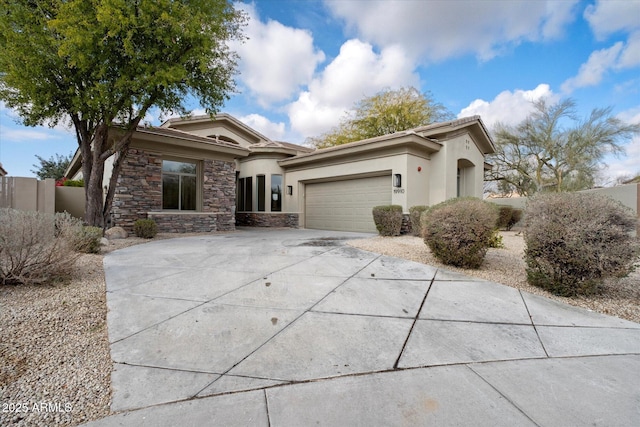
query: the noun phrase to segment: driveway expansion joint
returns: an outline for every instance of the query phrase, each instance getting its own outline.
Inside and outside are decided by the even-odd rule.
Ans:
[[[390,425],[404,418],[408,424],[459,425],[553,425],[562,422],[583,426],[594,419],[609,425],[629,425],[638,417],[633,405],[640,399],[640,329],[617,319],[554,303],[492,282],[448,275],[446,270],[342,246],[343,238],[331,247],[299,245],[304,241],[333,237],[339,233],[308,230],[248,230],[232,235],[189,238],[123,249],[105,256],[109,331],[116,330],[110,350],[117,372],[112,383],[114,416],[95,422],[95,426],[150,424],[175,424],[228,424],[232,421],[273,426],[321,423],[330,425],[367,424]],[[168,269],[138,269],[149,258],[159,267],[164,260]],[[171,269],[172,263],[181,263],[187,267]]]

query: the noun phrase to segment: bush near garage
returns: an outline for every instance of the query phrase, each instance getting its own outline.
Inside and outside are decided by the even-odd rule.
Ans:
[[[76,237],[82,228],[81,221],[72,217],[67,213],[48,214],[40,212],[22,211],[2,207],[0,211],[0,284],[5,285],[30,284],[44,284],[67,279],[71,275],[74,263],[79,255],[75,250]]]
[[[422,215],[423,235],[425,242],[435,257],[445,264],[466,268],[478,268],[482,264],[495,228],[498,214],[495,208],[488,203],[476,198],[458,198],[449,200],[434,206]]]
[[[633,211],[620,203],[604,196],[581,193],[554,193],[552,194],[540,194],[530,199],[527,205],[524,232],[527,279],[530,284],[540,287],[560,296],[570,296],[592,294],[597,292],[604,279],[615,277],[624,277],[632,272],[640,254],[640,242],[634,234],[639,221]]]
[[[135,221],[134,226],[134,234],[138,237],[149,239],[154,238],[157,234],[158,231],[156,222],[151,219],[140,219]]]
[[[411,225],[411,229],[412,235],[417,236],[422,236],[422,229],[421,216],[427,209],[428,211],[428,206],[422,205],[416,205],[418,206],[413,206],[409,208],[409,216]]]
[[[401,231],[403,216],[402,207],[399,205],[385,205],[374,207],[372,211],[375,225],[380,235],[385,236],[399,236]]]

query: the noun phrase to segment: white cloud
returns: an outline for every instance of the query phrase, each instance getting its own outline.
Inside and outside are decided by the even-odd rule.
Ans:
[[[569,94],[578,88],[598,85],[608,72],[635,67],[640,65],[640,30],[638,32],[631,34],[626,42],[619,41],[610,47],[592,52],[587,61],[581,65],[577,75],[566,80],[561,87],[563,92]]]
[[[596,85],[600,83],[606,72],[615,67],[617,63],[624,46],[622,42],[616,42],[612,47],[592,52],[586,63],[582,64],[577,75],[566,80],[561,87],[562,91],[566,93],[571,93],[577,88]]]
[[[617,64],[617,68],[629,68],[634,67],[640,65],[640,30],[631,34],[627,40],[624,49],[621,53]],[[640,18],[637,19],[640,21]]]
[[[608,72],[640,66],[640,14],[640,1],[598,1],[593,5],[588,5],[585,10],[584,17],[588,22],[597,39],[603,41],[616,32],[627,36],[626,41],[617,41],[610,47],[592,52],[586,62],[581,65],[577,75],[566,80],[562,85],[562,91],[568,94],[579,88],[598,85]]]
[[[557,96],[553,94],[548,84],[539,84],[534,90],[526,90],[504,91],[499,94],[491,101],[486,101],[481,99],[477,99],[470,103],[470,105],[461,110],[457,117],[462,117],[476,115],[480,115],[483,121],[487,127],[491,128],[498,122],[508,125],[516,125],[526,118],[534,109],[533,102],[542,98],[546,98],[553,102],[557,100]]]
[[[606,168],[602,174],[609,179],[605,179],[606,183],[615,182],[618,177],[632,177],[640,173],[640,136],[636,136],[629,142],[625,146],[625,155],[619,159],[611,156],[605,159]]]
[[[239,68],[241,73],[239,78],[249,89],[261,105],[266,107],[272,103],[290,99],[299,88],[305,85],[311,80],[318,64],[325,60],[325,56],[323,52],[314,48],[312,35],[309,31],[288,27],[276,21],[270,20],[265,23],[261,22],[253,4],[240,4],[239,8],[244,10],[249,15],[249,22],[245,32],[249,39],[242,43],[237,42],[232,44],[233,49],[240,55]]]
[[[272,140],[281,140],[285,134],[285,124],[281,122],[276,123],[261,115],[257,114],[249,114],[249,115],[237,117],[239,120],[254,129],[266,136]]]
[[[0,131],[1,139],[6,142],[26,143],[34,141],[58,140],[60,137],[54,133],[43,130],[29,129],[20,128],[16,129],[9,128],[5,126],[0,126]]]
[[[625,156],[621,159],[611,159],[608,163],[608,170],[609,174],[616,178],[622,176],[636,176],[640,171],[640,135],[635,135],[625,146]],[[640,106],[624,111],[618,114],[617,117],[627,123],[632,124],[640,124]]]
[[[335,16],[345,20],[348,27],[362,38],[383,48],[392,45],[403,45],[411,55],[431,61],[439,61],[469,53],[476,54],[481,60],[487,60],[497,55],[503,50],[524,41],[536,41],[554,39],[562,35],[564,29],[574,18],[577,0],[557,1],[538,1],[528,2],[495,0],[491,1],[460,0],[456,1],[368,1],[365,8],[362,2],[326,0],[326,3]]]
[[[414,71],[414,63],[400,46],[391,46],[376,53],[371,45],[356,39],[345,41],[341,47],[339,55],[324,69],[321,75],[313,79],[307,90],[301,93],[297,100],[289,105],[288,109],[292,130],[306,137],[319,135],[337,124],[344,113],[352,108],[355,102],[366,96],[370,96],[386,88],[394,89],[405,86],[418,86],[419,78]]]
[[[584,17],[589,23],[594,33],[599,40],[604,40],[611,34],[619,31],[630,32],[640,29],[640,4],[637,0],[625,1],[603,1],[599,0],[593,5],[588,5],[585,10]]]

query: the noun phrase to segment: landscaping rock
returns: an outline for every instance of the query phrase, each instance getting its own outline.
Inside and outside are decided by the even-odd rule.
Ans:
[[[109,229],[105,231],[105,237],[110,240],[119,239],[125,239],[128,237],[128,233],[124,228],[117,226],[115,227],[109,228]]]
[[[105,246],[109,245],[109,240],[107,238],[103,237],[100,240],[100,244],[101,246]]]

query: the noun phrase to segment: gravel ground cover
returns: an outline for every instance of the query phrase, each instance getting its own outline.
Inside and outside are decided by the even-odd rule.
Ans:
[[[73,278],[70,282],[44,286],[0,286],[0,425],[34,426],[76,425],[109,415],[111,363],[106,322],[107,313],[104,274],[102,263],[103,256],[106,252],[149,241],[132,237],[121,240],[114,240],[99,253],[82,255],[77,262]],[[554,296],[545,291],[528,285],[525,279],[522,237],[515,232],[502,232],[505,249],[490,249],[481,268],[477,270],[466,270],[442,265],[434,259],[422,239],[410,236],[375,238],[351,241],[350,245],[369,251],[437,266],[506,285],[606,314],[640,322],[640,271],[616,284],[608,283],[600,295],[572,299]],[[156,239],[178,237],[172,234],[159,234]],[[198,234],[187,234],[178,236],[185,237]]]
[[[570,298],[556,296],[546,291],[528,284],[526,280],[525,263],[523,258],[524,252],[524,240],[518,231],[502,231],[502,235],[505,248],[488,250],[485,260],[480,269],[463,269],[445,265],[437,261],[421,238],[407,235],[396,237],[377,237],[366,239],[350,241],[350,245],[364,250],[414,261],[462,273],[467,275],[510,286],[531,293],[543,296],[572,305],[609,315],[615,316],[640,323],[640,268],[628,277],[618,281],[611,280],[604,284],[601,294]]]
[[[111,399],[110,378],[112,367],[109,348],[106,319],[107,312],[104,273],[102,261],[106,252],[150,241],[135,237],[112,241],[98,254],[83,254],[76,263],[73,276],[69,282],[49,285],[19,286],[0,286],[0,426],[42,426],[75,425],[107,416]],[[170,234],[159,234],[155,239],[163,239],[177,237]],[[186,237],[193,234],[185,234],[178,237]]]

